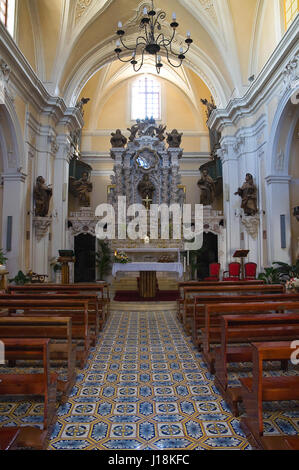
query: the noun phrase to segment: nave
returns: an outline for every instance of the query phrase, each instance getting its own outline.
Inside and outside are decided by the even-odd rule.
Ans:
[[[58,407],[57,418],[49,445],[51,450],[115,450],[134,449],[143,450],[184,449],[188,450],[219,449],[234,449],[247,450],[251,449],[240,426],[238,418],[234,418],[215,386],[213,379],[201,357],[178,321],[174,311],[128,312],[112,311],[104,329],[100,334],[96,347],[92,348],[86,365],[83,369],[77,369],[76,382],[66,403]],[[299,430],[299,411],[295,403],[279,403],[264,404],[264,421],[265,435],[297,435]],[[29,400],[9,402],[1,400],[0,407],[1,426],[40,425],[43,421],[42,405]],[[244,364],[244,372],[236,374],[232,365],[230,376],[230,385],[238,384],[238,377],[247,375],[248,365]],[[270,374],[276,375],[272,364]],[[288,373],[293,374],[291,365]],[[235,370],[240,371],[240,364]]]

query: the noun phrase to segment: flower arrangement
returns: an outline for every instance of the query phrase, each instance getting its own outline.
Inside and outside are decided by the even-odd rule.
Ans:
[[[125,264],[129,262],[129,258],[128,257],[125,253],[120,251],[120,252],[115,251],[114,255],[114,259],[116,263],[118,263]]]
[[[299,278],[294,277],[289,280],[287,280],[285,285],[287,290],[298,291],[299,291]]]

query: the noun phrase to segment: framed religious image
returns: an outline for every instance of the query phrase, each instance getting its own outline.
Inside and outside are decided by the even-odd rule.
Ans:
[[[144,147],[136,153],[135,160],[137,167],[141,170],[146,172],[149,171],[153,170],[157,166],[159,159],[157,152],[148,147]]]

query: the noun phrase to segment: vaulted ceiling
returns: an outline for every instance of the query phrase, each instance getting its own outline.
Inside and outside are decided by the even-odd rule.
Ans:
[[[127,32],[128,41],[132,43],[138,31],[140,16],[144,6],[150,6],[150,1],[122,0],[22,0],[19,4],[19,15],[18,28],[16,39],[20,48],[26,56],[42,81],[51,93],[62,96],[68,105],[74,105],[87,81],[99,70],[108,66],[104,75],[106,83],[101,84],[107,93],[110,86],[133,75],[132,69],[126,65],[115,61],[114,53],[117,23],[121,20]],[[280,39],[282,34],[281,0],[155,0],[155,9],[162,9],[167,13],[166,28],[174,10],[179,21],[177,48],[183,41],[187,31],[191,31],[194,42],[186,59],[184,69],[176,71],[166,65],[163,70],[163,77],[173,82],[192,98],[192,90],[189,83],[188,70],[191,70],[202,79],[211,91],[218,106],[224,107],[231,97],[241,96],[249,86],[248,77],[259,72]],[[151,68],[151,61],[148,59],[146,67]]]

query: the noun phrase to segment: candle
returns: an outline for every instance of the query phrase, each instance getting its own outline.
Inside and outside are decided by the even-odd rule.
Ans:
[[[143,12],[144,15],[147,15],[148,13],[147,9],[148,8],[144,7]]]
[[[117,40],[116,43],[116,47],[118,47],[119,49],[120,45],[121,45],[119,40]]]
[[[120,20],[118,23],[118,28],[121,29],[122,27],[122,23]]]
[[[160,62],[161,64],[161,57],[159,54],[157,58],[159,64]]]
[[[191,36],[191,34],[189,30],[187,33],[187,38],[190,38]]]
[[[183,48],[181,46],[180,50],[180,54],[183,54]]]
[[[173,12],[172,17],[172,18],[175,22],[176,18],[176,14],[177,13]]]

